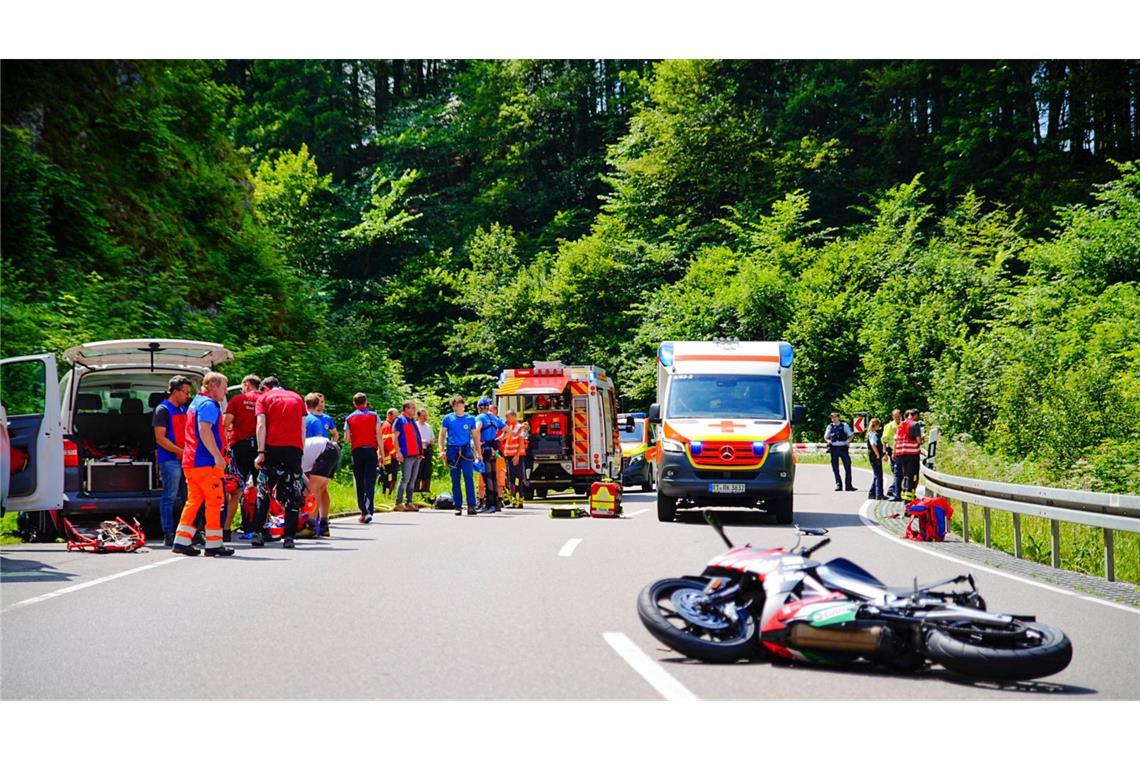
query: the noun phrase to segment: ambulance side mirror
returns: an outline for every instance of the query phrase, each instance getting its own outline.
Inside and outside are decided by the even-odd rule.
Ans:
[[[661,419],[660,404],[654,402],[650,407],[647,417],[650,424],[659,424],[663,421]]]
[[[797,404],[793,406],[792,425],[798,425],[803,424],[806,416],[805,407]]]

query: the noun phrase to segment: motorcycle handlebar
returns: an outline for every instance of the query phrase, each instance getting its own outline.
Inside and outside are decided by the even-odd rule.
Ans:
[[[813,553],[819,549],[825,546],[831,542],[831,538],[825,538],[815,545],[807,549],[802,550],[801,555],[807,557]]]

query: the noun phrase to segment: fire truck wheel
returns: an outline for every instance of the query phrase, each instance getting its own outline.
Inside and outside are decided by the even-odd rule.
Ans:
[[[548,495],[548,489],[544,488],[537,488],[535,492],[536,497],[540,499],[545,499]]]

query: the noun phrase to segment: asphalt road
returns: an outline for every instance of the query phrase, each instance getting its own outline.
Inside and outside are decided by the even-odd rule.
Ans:
[[[655,578],[698,572],[722,547],[718,537],[694,515],[685,523],[661,524],[656,519],[652,495],[629,493],[625,520],[552,520],[541,503],[494,516],[456,517],[450,512],[392,513],[368,525],[335,520],[332,539],[300,542],[297,550],[245,547],[231,559],[175,558],[158,546],[134,555],[69,555],[61,545],[4,547],[0,588],[0,694],[3,699],[458,699],[804,699],[1140,698],[1140,614],[982,571],[974,573],[991,610],[1034,614],[1069,633],[1076,653],[1069,668],[1044,682],[1014,687],[963,681],[938,670],[906,678],[864,668],[838,670],[758,661],[719,666],[687,661],[665,649],[643,629],[634,610],[638,590]],[[864,493],[834,493],[828,468],[803,465],[797,473],[797,521],[831,529],[832,543],[816,557],[848,556],[893,585],[959,574],[961,566],[890,540],[868,529],[858,516]],[[777,545],[794,542],[792,531],[755,512],[727,517],[729,534],[738,544]]]

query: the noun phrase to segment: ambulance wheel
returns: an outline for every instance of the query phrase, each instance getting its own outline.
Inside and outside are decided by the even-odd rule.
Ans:
[[[581,496],[586,494],[586,490],[587,490],[585,486],[573,486],[573,492],[577,495]]]
[[[657,512],[659,521],[664,522],[674,522],[677,510],[677,500],[658,492],[657,497]]]

